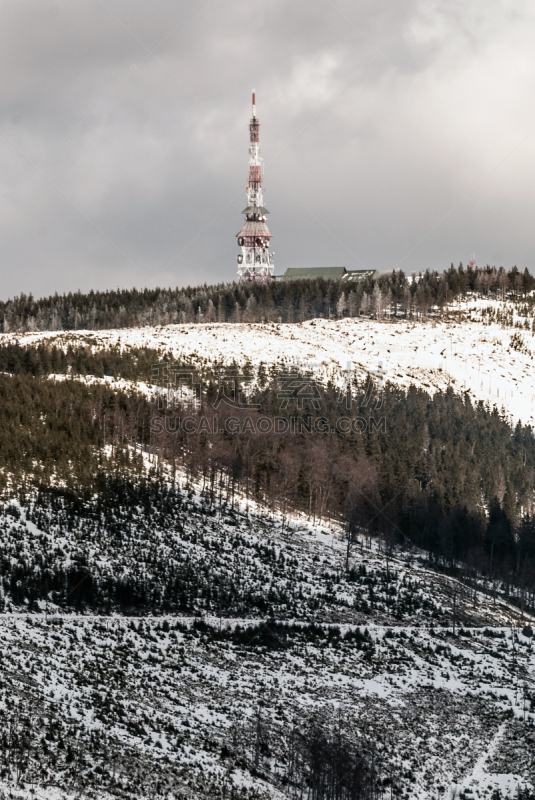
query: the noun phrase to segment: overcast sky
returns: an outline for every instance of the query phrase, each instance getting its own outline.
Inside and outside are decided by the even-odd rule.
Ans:
[[[250,91],[255,87],[265,169],[264,187],[277,275],[290,266],[344,265],[351,268],[404,269],[407,273],[466,261],[474,251],[477,263],[535,268],[535,4],[506,0],[382,0],[152,0],[5,0],[0,6],[0,229],[1,299],[26,291],[38,296],[55,292],[137,286],[195,284],[234,279],[247,176]]]

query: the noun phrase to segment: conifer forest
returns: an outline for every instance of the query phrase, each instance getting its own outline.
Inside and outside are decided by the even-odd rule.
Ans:
[[[23,295],[0,304],[0,640],[0,797],[270,800],[377,800],[445,797],[529,800],[535,796],[535,446],[534,429],[535,279],[527,271],[460,267],[439,273],[428,271],[409,278],[397,271],[360,284],[313,280],[62,295],[37,300]],[[246,354],[253,336],[265,343],[257,359]]]

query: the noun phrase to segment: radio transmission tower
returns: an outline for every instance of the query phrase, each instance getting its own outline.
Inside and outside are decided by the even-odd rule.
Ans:
[[[245,216],[245,222],[237,235],[237,239],[241,252],[237,257],[239,281],[253,281],[257,280],[264,282],[273,278],[274,263],[273,254],[269,250],[270,240],[272,236],[266,221],[267,210],[263,204],[262,178],[261,174],[262,162],[259,152],[259,122],[256,116],[255,91],[252,95],[252,117],[249,124],[250,141],[249,150],[249,181],[246,189],[247,197],[247,206],[242,212]]]

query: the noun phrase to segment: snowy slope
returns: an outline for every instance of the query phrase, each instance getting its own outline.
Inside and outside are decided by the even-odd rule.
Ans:
[[[8,334],[0,335],[0,342],[15,341],[30,345],[45,340],[64,346],[68,344],[90,345],[97,349],[112,347],[149,347],[173,354],[177,361],[198,364],[294,364],[314,369],[318,375],[342,382],[349,363],[355,372],[385,373],[386,379],[402,386],[416,385],[431,392],[452,386],[457,392],[468,392],[472,398],[503,410],[512,421],[535,425],[535,402],[533,389],[535,384],[535,338],[531,332],[494,323],[484,325],[478,305],[461,321],[447,322],[436,321],[418,322],[347,319],[341,320],[313,320],[298,324],[228,324],[178,325],[120,330]]]
[[[44,797],[74,797],[82,790],[92,797],[208,798],[228,796],[232,786],[248,791],[235,797],[283,799],[276,785],[285,768],[291,726],[314,713],[341,715],[376,740],[382,778],[391,778],[403,798],[426,800],[443,790],[469,789],[473,798],[490,798],[493,789],[535,784],[535,772],[529,753],[534,734],[535,658],[532,639],[515,626],[533,620],[520,617],[518,610],[481,592],[476,593],[430,571],[414,552],[381,553],[376,542],[363,542],[351,558],[357,577],[365,566],[362,582],[343,575],[345,548],[340,529],[314,526],[301,517],[282,529],[280,520],[264,518],[255,507],[220,508],[206,536],[199,538],[205,512],[199,491],[189,488],[185,517],[145,520],[139,510],[139,525],[167,542],[162,554],[166,561],[184,549],[194,570],[216,552],[225,571],[237,561],[245,584],[259,580],[273,592],[292,585],[295,596],[303,597],[307,580],[313,586],[319,605],[309,620],[281,622],[281,607],[275,618],[254,614],[236,619],[202,612],[202,602],[193,617],[166,614],[141,617],[54,612],[0,614],[0,723],[20,726],[27,716],[32,719],[28,763],[22,779]],[[13,527],[26,559],[39,539],[51,535],[22,516],[3,519],[4,535]],[[269,752],[254,775],[251,752],[259,701],[269,736]],[[428,600],[396,620],[391,615],[402,584],[411,595]],[[81,536],[74,520],[70,533],[55,541],[68,558]],[[106,547],[113,534],[100,525],[101,559],[110,574],[115,569]],[[455,592],[464,628],[453,633],[451,601]],[[363,589],[371,606],[364,618],[358,608]],[[84,530],[84,549],[89,554],[95,545],[90,530]],[[16,759],[7,770],[6,787],[16,781]],[[244,636],[230,635],[237,625],[252,627]],[[133,550],[132,539],[125,544],[125,554]],[[155,553],[151,538],[144,546]],[[340,608],[348,621],[340,623]],[[261,637],[268,631],[271,644]]]
[[[490,798],[495,790],[511,798],[519,786],[535,787],[535,639],[521,631],[535,620],[503,600],[503,589],[481,579],[475,590],[433,570],[419,551],[385,551],[377,540],[362,539],[352,552],[350,573],[345,569],[346,547],[341,528],[295,516],[284,523],[250,501],[213,508],[199,488],[182,482],[180,503],[150,510],[119,502],[112,514],[86,508],[80,519],[40,505],[0,504],[0,527],[3,556],[9,564],[22,563],[38,582],[47,565],[83,564],[93,577],[98,605],[85,612],[50,593],[48,603],[13,600],[14,586],[3,585],[0,602],[0,728],[20,733],[28,719],[29,753],[24,771],[15,757],[0,775],[0,790],[14,797],[177,798],[239,797],[250,800],[281,800],[289,729],[314,713],[342,714],[377,742],[381,776],[393,782],[405,800],[441,797]],[[460,322],[317,320],[291,325],[233,324],[183,325],[126,330],[4,334],[0,340],[32,345],[40,341],[105,348],[148,347],[201,367],[213,364],[294,364],[315,369],[319,377],[342,381],[349,361],[357,372],[386,372],[386,378],[402,386],[416,385],[432,392],[450,387],[504,410],[511,419],[535,425],[533,335],[527,330],[485,322],[478,306]],[[188,576],[190,596],[169,613],[157,598],[138,616],[119,616],[103,591],[112,579],[158,588],[175,576]],[[254,715],[260,707],[270,730],[269,751],[259,770],[251,770]],[[103,379],[113,387],[130,389],[131,382]],[[135,386],[148,394],[149,377]]]

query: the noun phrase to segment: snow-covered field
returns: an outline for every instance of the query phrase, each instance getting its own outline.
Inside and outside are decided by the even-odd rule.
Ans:
[[[361,320],[357,319],[331,320],[317,319],[298,324],[224,324],[176,325],[119,330],[33,333],[0,335],[0,342],[16,341],[29,345],[45,340],[59,345],[89,345],[97,349],[112,347],[149,347],[170,353],[179,362],[199,365],[292,364],[315,369],[319,377],[329,377],[339,382],[345,380],[348,366],[356,372],[379,374],[401,386],[415,385],[431,392],[451,387],[458,392],[467,392],[474,401],[482,401],[503,411],[511,421],[535,425],[535,337],[531,332],[494,323],[484,324],[481,318],[481,308],[477,307],[461,321],[448,322],[434,321],[421,322]]]
[[[220,508],[207,524],[203,497],[191,486],[181,513],[168,518],[128,512],[129,533],[119,571],[130,569],[127,553],[137,561],[135,540],[156,556],[155,541],[162,540],[164,562],[176,560],[182,551],[194,570],[217,563],[243,597],[254,595],[256,580],[277,605],[276,618],[256,613],[232,618],[209,613],[201,591],[194,615],[168,614],[141,617],[71,613],[49,606],[48,612],[0,614],[1,687],[0,720],[21,727],[26,719],[33,719],[22,785],[12,797],[182,798],[227,797],[232,787],[251,788],[250,797],[282,800],[276,777],[284,774],[292,725],[314,713],[341,717],[375,740],[382,778],[393,780],[399,797],[421,800],[462,790],[465,798],[490,798],[494,789],[511,790],[535,783],[535,769],[530,755],[535,723],[535,656],[532,637],[523,634],[523,624],[534,621],[503,601],[473,590],[430,570],[417,552],[382,552],[377,541],[363,540],[352,556],[353,577],[344,574],[345,546],[339,528],[314,525],[297,516],[283,528],[280,520],[268,518],[251,504]],[[95,535],[85,519],[71,519],[70,533],[29,522],[20,506],[21,517],[3,517],[3,528],[15,534],[27,559],[39,541],[52,537],[68,562],[79,548],[99,558],[109,577],[117,571],[108,548],[117,528],[115,519],[101,520]],[[266,754],[255,772],[251,766],[258,707],[269,733]],[[311,590],[319,603],[312,617],[291,619]],[[17,760],[6,761],[10,791],[16,779]],[[453,632],[452,597],[456,595],[457,625]],[[229,635],[238,623],[244,635]],[[232,575],[236,568],[241,574],[241,586]]]
[[[386,798],[392,784],[403,799],[514,797],[518,787],[535,787],[535,640],[528,628],[535,620],[504,600],[505,587],[482,579],[472,587],[434,571],[422,553],[388,546],[376,539],[361,538],[346,563],[347,547],[341,527],[296,516],[282,520],[250,501],[214,502],[182,477],[176,496],[135,502],[119,498],[111,507],[90,504],[79,511],[41,502],[0,504],[0,527],[6,578],[0,594],[0,725],[28,742],[25,763],[8,747],[0,775],[0,797],[174,798],[233,797],[278,800],[289,796],[278,782],[288,765],[289,730],[312,714],[341,715],[376,742]],[[348,364],[357,372],[378,374],[401,386],[417,385],[430,392],[451,388],[503,410],[510,419],[535,425],[535,339],[530,330],[484,322],[480,306],[467,310],[463,321],[423,322],[318,319],[299,324],[206,324],[120,330],[3,334],[0,343],[86,345],[95,349],[147,347],[202,369],[211,365],[293,365],[316,370],[320,379],[346,380]],[[138,616],[118,616],[112,601],[118,586],[144,596]],[[261,767],[253,769],[252,745],[259,708],[269,736]],[[150,374],[138,382],[88,377],[83,380],[150,393]],[[71,596],[90,574],[95,605],[86,609]],[[14,567],[18,564],[35,595],[24,597]],[[54,578],[55,592],[38,595]],[[82,576],[67,577],[73,564]]]

